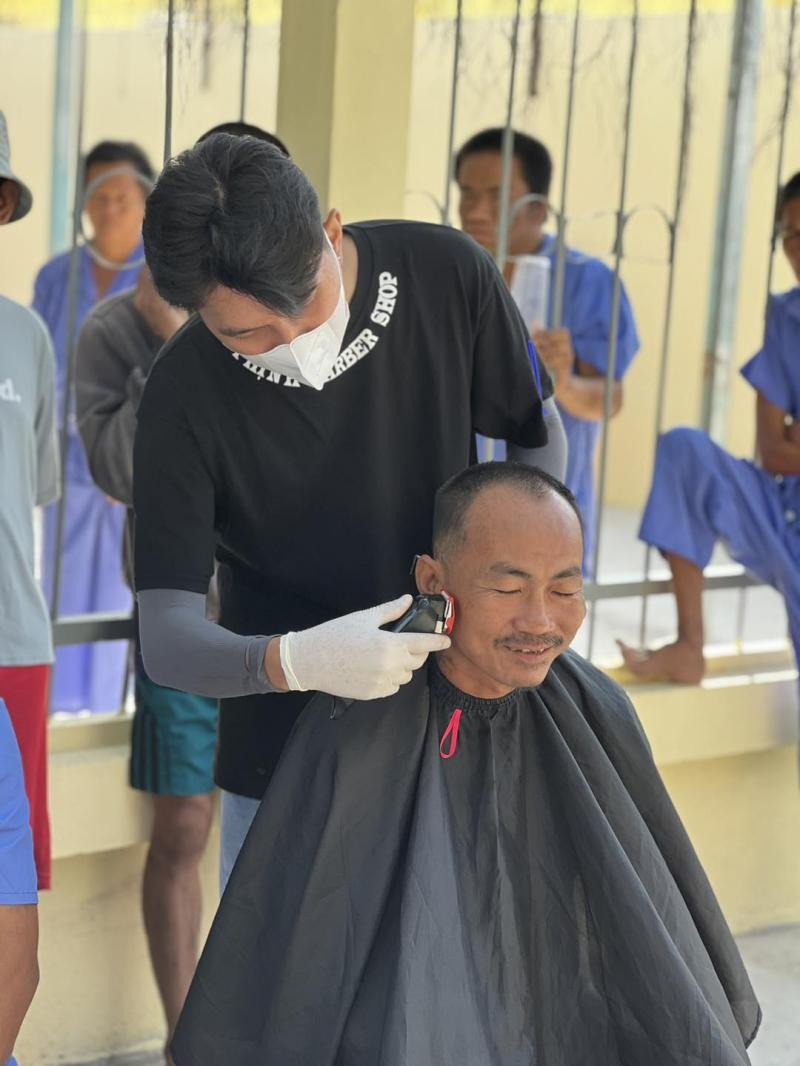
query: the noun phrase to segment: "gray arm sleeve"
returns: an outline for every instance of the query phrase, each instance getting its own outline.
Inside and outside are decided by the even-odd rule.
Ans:
[[[240,636],[206,619],[206,598],[203,594],[179,590],[141,590],[137,596],[142,657],[149,677],[159,685],[209,697],[226,698],[276,691],[265,674],[264,657],[271,636]]]
[[[507,442],[507,455],[509,459],[539,468],[562,481],[565,479],[567,465],[568,443],[563,423],[554,398],[552,397],[544,401],[543,407],[547,422],[548,436],[547,444],[539,448],[529,449],[523,448],[511,442]]]

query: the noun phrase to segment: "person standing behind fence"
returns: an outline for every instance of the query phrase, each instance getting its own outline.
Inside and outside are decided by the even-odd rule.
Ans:
[[[65,457],[65,517],[61,545],[57,545],[58,508],[49,508],[45,523],[44,582],[47,598],[52,602],[55,559],[60,548],[62,561],[58,602],[60,615],[130,611],[131,597],[120,566],[120,546],[125,520],[125,510],[107,499],[93,483],[77,431],[73,406],[70,400]],[[95,146],[87,155],[83,174],[88,194],[84,205],[94,230],[93,239],[79,249],[74,328],[76,334],[90,309],[101,299],[130,288],[135,283],[143,260],[141,229],[146,195],[155,174],[144,152],[136,144],[106,141]],[[57,653],[52,696],[52,708],[63,711],[111,711],[120,706],[127,648],[124,642],[62,647]],[[42,268],[36,278],[33,307],[44,318],[54,342],[57,365],[58,418],[62,418],[70,339],[68,335],[70,311],[69,282],[70,252],[55,257]]]
[[[678,616],[678,640],[654,651],[635,649],[618,641],[627,666],[637,677],[696,684],[704,675],[703,574],[717,540],[722,540],[733,558],[784,596],[795,655],[800,657],[800,285],[770,299],[763,346],[740,371],[756,392],[756,462],[734,458],[699,429],[677,426],[659,439],[650,494],[641,525],[640,539],[662,551],[671,569]],[[791,178],[779,193],[776,223],[787,260],[800,283],[800,171]]]
[[[0,700],[5,702],[19,743],[29,804],[39,888],[46,889],[51,885],[50,831],[47,804],[47,697],[53,650],[50,625],[45,603],[35,576],[34,509],[57,500],[59,489],[59,461],[55,414],[55,362],[48,332],[36,313],[0,295]],[[31,210],[31,191],[12,173],[6,120],[0,111],[0,225],[18,222]],[[3,983],[0,977],[0,1001],[3,996]]]
[[[595,539],[595,510],[594,461],[599,432],[605,409],[605,380],[608,369],[614,280],[612,271],[600,260],[568,248],[566,254],[562,323],[556,328],[534,329],[533,341],[555,384],[555,397],[566,433],[568,447],[565,482],[578,500],[585,524],[584,571],[590,576]],[[515,270],[515,257],[536,254],[550,259],[550,318],[552,314],[557,248],[556,237],[545,233],[552,168],[550,153],[540,141],[515,130],[509,195],[512,206],[530,193],[542,197],[515,211],[509,228],[504,275],[510,286]],[[462,145],[455,158],[455,176],[460,191],[459,210],[463,230],[494,255],[497,251],[502,177],[503,128],[490,128],[477,133]],[[611,416],[618,414],[623,402],[623,380],[640,346],[632,308],[623,287],[621,296]]]

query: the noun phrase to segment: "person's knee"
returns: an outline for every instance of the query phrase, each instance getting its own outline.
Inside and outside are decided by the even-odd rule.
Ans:
[[[696,461],[709,450],[713,443],[704,431],[693,427],[680,426],[667,431],[660,436],[658,443],[658,455],[659,459],[682,465]]]
[[[207,844],[213,816],[213,800],[211,794],[202,796],[180,797],[156,797],[156,807],[151,840],[151,857],[170,865],[193,865],[200,861]]]

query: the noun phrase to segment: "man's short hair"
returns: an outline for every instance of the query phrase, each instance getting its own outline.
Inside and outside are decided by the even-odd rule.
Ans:
[[[583,524],[580,509],[573,494],[562,482],[539,468],[513,461],[486,462],[471,466],[452,477],[439,488],[435,496],[433,527],[433,549],[435,557],[439,558],[463,544],[466,534],[466,519],[472,504],[486,490],[499,487],[506,487],[518,490],[538,499],[551,495],[561,496],[573,510],[583,532]]]
[[[100,142],[92,148],[85,158],[84,165],[84,181],[90,168],[95,165],[102,164],[110,164],[129,165],[140,175],[151,182],[155,176],[155,172],[149,159],[143,149],[133,142],[107,141]]]
[[[533,137],[515,130],[513,134],[513,155],[519,161],[525,182],[530,193],[547,196],[549,192],[552,175],[552,160],[549,152],[543,143]],[[477,133],[464,143],[457,153],[455,160],[455,176],[457,181],[461,166],[467,157],[482,152],[502,152],[504,128],[495,126]]]
[[[290,156],[288,149],[280,138],[253,124],[241,121],[231,121],[218,124],[207,131],[198,138],[196,143],[201,143],[213,135],[219,133],[226,133],[237,137],[249,136],[274,145],[286,156]]]
[[[203,306],[214,287],[222,286],[248,296],[281,315],[293,317],[301,313],[315,289],[324,240],[318,198],[306,176],[278,147],[252,137],[216,133],[168,161],[147,201],[143,230],[146,259],[159,294],[170,304],[193,311]]]
[[[800,172],[796,172],[779,190],[777,205],[777,215],[779,220],[781,214],[788,203],[796,199],[800,198]]]

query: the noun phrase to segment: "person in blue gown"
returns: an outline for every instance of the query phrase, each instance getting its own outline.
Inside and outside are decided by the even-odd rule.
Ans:
[[[596,539],[595,455],[605,408],[605,388],[609,362],[614,284],[613,272],[601,261],[568,247],[566,254],[562,321],[558,328],[535,328],[532,334],[536,349],[555,383],[555,396],[567,438],[568,449],[565,482],[578,500],[586,528],[584,571],[589,577]],[[503,272],[511,286],[517,257],[536,254],[550,261],[549,325],[552,321],[557,246],[555,238],[542,231],[547,219],[547,201],[552,175],[552,160],[546,147],[534,138],[515,130],[509,198],[513,205],[531,193],[543,198],[516,211],[508,232],[508,258]],[[496,255],[502,173],[502,128],[493,128],[475,134],[458,150],[454,174],[460,190],[459,210],[463,229],[490,252]],[[621,285],[611,415],[617,415],[623,403],[623,380],[640,346],[631,304]],[[492,458],[505,459],[502,442],[495,442]],[[488,458],[484,442],[479,442],[479,458]]]
[[[86,210],[93,232],[92,241],[79,248],[77,292],[74,321],[74,337],[90,310],[99,300],[135,286],[143,260],[141,229],[146,195],[155,174],[144,152],[133,143],[102,142],[90,151],[85,160]],[[64,521],[58,603],[60,616],[106,612],[129,612],[132,598],[122,572],[120,556],[126,509],[108,498],[93,484],[79,436],[71,399],[67,421],[67,445],[64,460]],[[60,647],[57,651],[50,707],[56,711],[113,711],[121,701],[127,650],[125,641]],[[53,258],[39,271],[35,283],[33,306],[47,324],[54,343],[57,366],[58,414],[63,419],[69,347],[69,251]],[[45,514],[43,577],[48,602],[53,602],[58,506],[52,506]]]
[[[639,677],[697,684],[704,674],[702,597],[703,573],[718,539],[724,542],[731,556],[764,582],[776,588],[785,598],[791,638],[796,656],[800,653],[800,285],[770,299],[763,346],[740,371],[756,393],[756,462],[733,457],[699,429],[676,427],[659,438],[651,489],[640,529],[640,538],[662,551],[671,569],[678,614],[678,639],[656,650],[638,650],[619,642],[628,667]],[[800,283],[800,171],[784,185],[779,195],[777,222],[783,249],[796,278]]]

